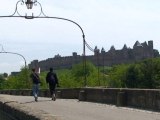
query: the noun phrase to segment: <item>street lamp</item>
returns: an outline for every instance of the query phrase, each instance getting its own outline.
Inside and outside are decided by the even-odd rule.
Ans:
[[[81,26],[76,22],[72,20],[66,18],[56,17],[50,17],[45,15],[42,8],[41,4],[36,0],[20,0],[16,3],[16,7],[14,13],[12,15],[4,16],[0,16],[0,18],[9,18],[7,17],[19,18],[32,19],[41,18],[46,19],[44,18],[49,19],[53,19],[64,20],[75,24],[80,29],[82,33],[83,43],[83,58],[84,74],[84,80],[85,86],[87,86],[86,71],[86,55],[85,46],[88,46],[87,42],[86,44],[85,36],[84,32]],[[32,12],[32,16],[28,16],[27,14],[23,15],[20,14],[18,10],[18,6],[20,2],[21,4],[19,5],[23,5],[25,4],[27,8],[28,9],[32,9],[34,4],[37,6],[39,5],[40,7],[40,12],[37,16],[33,15],[33,14]]]
[[[25,3],[27,7],[27,9],[32,9],[33,5],[33,3],[35,3],[35,1],[33,2],[32,0],[26,0]]]

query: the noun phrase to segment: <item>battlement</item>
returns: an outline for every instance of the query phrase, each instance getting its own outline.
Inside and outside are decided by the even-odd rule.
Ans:
[[[96,46],[94,50],[94,55],[92,55],[86,56],[86,60],[87,60],[93,63],[94,65],[99,66],[110,66],[118,64],[127,63],[131,63],[135,61],[142,60],[147,58],[151,58],[158,57],[159,55],[159,51],[157,54],[157,50],[154,50],[153,47],[153,42],[152,40],[148,41],[148,44],[146,41],[142,43],[141,43],[137,40],[133,46],[133,48],[132,49],[126,46],[128,45],[124,44],[123,48],[120,50],[116,50],[114,46],[111,46],[110,50],[107,51],[107,53],[103,47],[101,50],[101,52]],[[74,53],[73,51],[72,56],[65,56],[63,57],[60,55],[59,54],[54,56],[53,58],[49,58],[45,60],[40,61],[36,60],[34,60],[29,64],[29,68],[35,68],[40,67],[41,69],[41,71],[45,71],[52,67],[55,69],[59,69],[70,68],[72,67],[72,65],[82,62],[83,58],[83,56],[78,55],[75,51]],[[155,53],[156,51],[156,55]]]

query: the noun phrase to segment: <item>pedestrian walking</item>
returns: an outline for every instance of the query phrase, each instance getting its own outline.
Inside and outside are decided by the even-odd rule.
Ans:
[[[46,80],[47,84],[49,84],[50,95],[51,95],[52,100],[56,101],[54,100],[56,100],[56,95],[55,90],[57,86],[58,88],[59,84],[58,79],[56,74],[53,70],[53,68],[50,68],[50,70],[47,74],[46,76]]]
[[[39,85],[40,83],[40,78],[38,73],[36,73],[35,69],[32,69],[32,72],[30,76],[32,80],[33,85],[32,88],[32,92],[36,102],[38,101]]]

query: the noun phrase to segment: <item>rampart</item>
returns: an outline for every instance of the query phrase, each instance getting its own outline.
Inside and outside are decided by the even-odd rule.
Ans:
[[[72,89],[57,89],[57,96],[58,98],[67,99],[79,99],[79,101],[85,101],[102,103],[106,104],[110,104],[118,106],[132,107],[134,108],[145,109],[149,110],[160,111],[160,90],[156,89],[127,89],[109,88],[74,88]],[[30,96],[31,94],[31,90],[2,90],[1,89],[0,94],[2,94],[19,95],[26,96]],[[45,97],[49,97],[49,91],[47,90],[41,90],[40,92],[40,96]],[[2,106],[2,103],[1,104]]]
[[[0,97],[0,112],[2,112],[3,116],[7,116],[3,118],[0,119],[4,119],[6,120],[7,117],[7,119],[16,120],[60,120],[62,119],[58,118],[58,116],[53,116],[48,113],[44,112],[45,111],[39,110],[39,111],[29,107],[27,107],[21,104],[16,101],[8,99],[4,97]],[[10,93],[12,93],[11,90]],[[6,93],[8,93],[7,91]]]
[[[134,49],[128,48],[125,44],[121,50],[117,50],[113,47],[115,46],[111,46],[110,50],[106,52],[103,47],[101,50],[101,52],[96,46],[94,50],[94,55],[92,55],[86,56],[86,60],[92,62],[94,65],[99,66],[112,66],[118,64],[131,63],[136,61],[141,60],[148,58],[153,58],[159,56],[159,52],[157,50],[153,49],[153,41],[143,42],[145,43],[139,43],[137,40],[132,48]],[[74,52],[73,52],[72,56],[69,56],[61,57],[59,54],[52,58],[49,58],[45,60],[40,61],[36,60],[34,60],[29,64],[29,68],[40,68],[42,72],[43,71],[47,71],[50,67],[53,67],[55,69],[63,69],[67,68],[67,69],[72,67],[72,65],[82,62],[83,58],[84,57],[76,54],[78,53]]]

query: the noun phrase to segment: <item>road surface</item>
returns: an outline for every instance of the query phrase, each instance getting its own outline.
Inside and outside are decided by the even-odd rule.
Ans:
[[[98,103],[86,102],[79,102],[78,100],[74,99],[57,99],[56,101],[52,101],[51,98],[47,98],[41,97],[38,98],[38,102],[35,102],[33,97],[31,96],[20,96],[4,95],[0,95],[0,96],[4,96],[12,100],[17,101],[21,104],[25,105],[25,106],[33,108],[38,110],[42,110],[53,115],[54,116],[60,116],[62,120],[160,120],[160,114],[159,112],[155,112],[142,110],[130,108],[122,107],[117,107],[113,105],[102,104]]]

